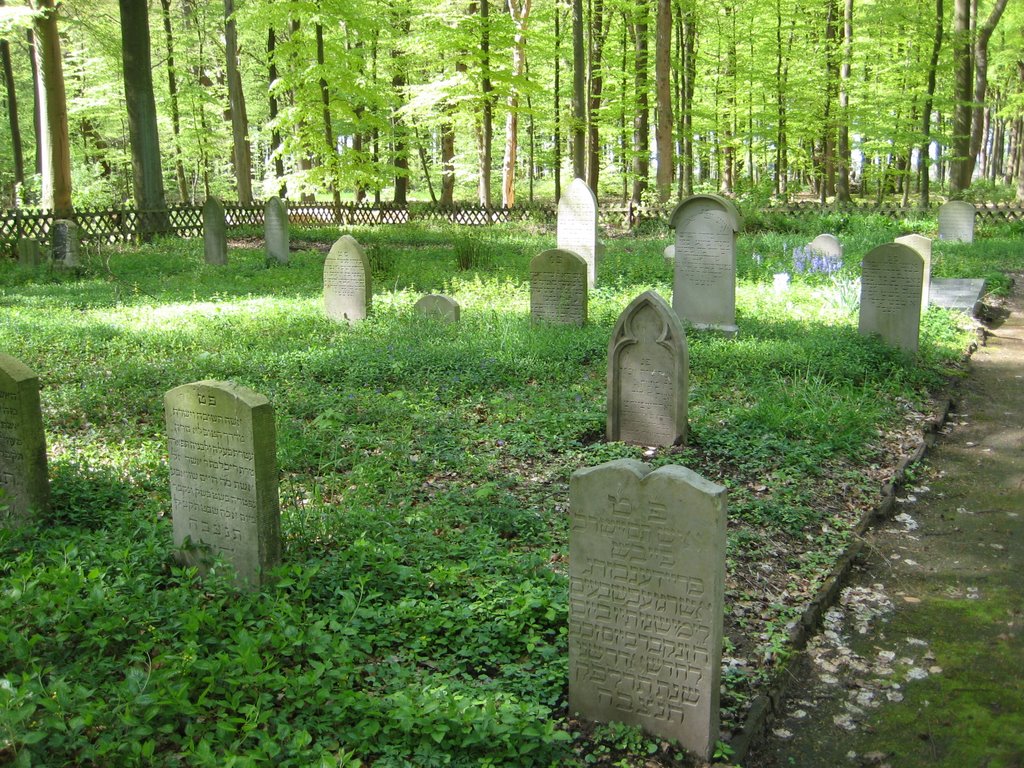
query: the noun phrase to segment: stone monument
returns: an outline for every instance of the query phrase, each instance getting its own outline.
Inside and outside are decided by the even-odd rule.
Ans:
[[[696,195],[681,202],[671,214],[670,223],[676,234],[674,280],[672,307],[681,320],[698,328],[716,329],[730,335],[737,331],[735,319],[736,257],[736,236],[740,226],[740,216],[734,205],[726,199],[713,195]]]
[[[290,258],[289,249],[289,225],[287,211],[282,201],[276,196],[267,200],[264,207],[265,250],[267,261],[272,260],[282,264],[287,264]]]
[[[576,253],[584,260],[587,266],[587,287],[594,288],[596,278],[596,264],[598,256],[597,229],[597,202],[594,193],[582,178],[574,178],[558,201],[557,216],[557,249],[566,250]]]
[[[811,252],[821,254],[827,256],[841,259],[843,255],[843,248],[837,237],[831,234],[826,233],[818,236],[808,244],[808,248]]]
[[[583,326],[586,322],[588,294],[588,265],[582,257],[573,251],[561,249],[551,249],[542,252],[532,259],[530,265],[530,303],[532,320]]]
[[[267,398],[243,387],[224,382],[202,381],[180,386],[165,393],[164,404],[168,441],[174,542],[188,564],[203,563],[205,548],[224,557],[233,565],[238,586],[256,587],[264,581],[267,571],[280,563],[280,524],[274,414]],[[184,545],[187,537],[193,546]]]
[[[39,266],[41,262],[41,253],[39,243],[37,240],[30,238],[20,238],[16,244],[16,250],[20,266],[27,268],[33,269]]]
[[[973,243],[976,209],[973,204],[963,201],[949,201],[940,206],[938,210],[938,236],[940,240],[957,241]]]
[[[44,511],[49,507],[49,490],[46,446],[41,414],[38,377],[25,365],[13,357],[0,353],[0,527],[14,527],[26,521],[36,513]]]
[[[421,316],[445,322],[458,322],[460,318],[460,306],[454,299],[446,295],[434,294],[429,294],[420,298],[414,306],[414,312]]]
[[[923,279],[923,261],[918,252],[904,244],[888,243],[876,247],[865,255],[862,266],[859,330],[862,335],[879,334],[886,343],[912,353],[918,349]]]
[[[607,439],[651,446],[666,446],[685,442],[687,429],[688,357],[686,338],[680,321],[666,301],[656,293],[648,291],[633,300],[619,316],[609,344],[607,380]]]
[[[58,219],[53,222],[50,230],[51,240],[51,257],[54,263],[65,268],[74,268],[80,266],[79,253],[79,233],[77,225],[74,221],[65,219]]]
[[[916,233],[896,238],[895,242],[909,246],[913,249],[922,257],[923,265],[922,299],[921,308],[922,315],[927,309],[930,298],[931,272],[932,240]]]
[[[208,197],[205,202],[202,211],[204,243],[204,256],[207,264],[216,265],[227,265],[226,219],[224,209],[220,201],[213,197]]]
[[[719,735],[719,699],[726,542],[726,489],[681,466],[664,466],[652,472],[649,466],[632,459],[621,459],[573,473],[570,483],[569,709],[587,718],[604,722],[616,721],[636,725],[661,738],[674,739],[704,760],[710,759]]]
[[[336,321],[352,322],[365,319],[370,311],[372,298],[372,282],[369,261],[363,249],[355,239],[345,234],[334,243],[325,261],[324,270],[324,303],[327,316]]]

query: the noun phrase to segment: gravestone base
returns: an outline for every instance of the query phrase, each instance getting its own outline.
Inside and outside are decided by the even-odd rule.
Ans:
[[[945,309],[969,312],[976,315],[981,307],[981,299],[985,292],[985,279],[944,279],[934,278],[931,282],[929,296],[929,305]]]
[[[702,331],[717,332],[728,338],[732,338],[737,334],[739,329],[737,325],[720,325],[701,323],[691,323],[687,325],[695,330]]]

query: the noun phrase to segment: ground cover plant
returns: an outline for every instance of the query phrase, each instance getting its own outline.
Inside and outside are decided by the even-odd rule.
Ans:
[[[580,724],[566,711],[567,485],[571,471],[622,456],[685,465],[730,489],[722,749],[745,715],[746,703],[786,651],[785,629],[820,583],[856,520],[872,503],[948,375],[958,372],[970,335],[962,317],[931,308],[923,322],[921,351],[916,361],[856,333],[856,275],[863,252],[901,232],[882,220],[851,223],[857,234],[838,273],[795,273],[787,293],[772,292],[771,274],[792,269],[792,248],[818,233],[754,231],[741,236],[737,339],[690,334],[690,444],[659,450],[603,442],[607,341],[617,315],[643,289],[670,295],[671,276],[662,256],[667,232],[610,237],[584,329],[530,325],[528,259],[554,242],[552,233],[519,229],[382,228],[346,230],[367,247],[375,280],[373,315],[353,327],[330,323],[322,314],[322,260],[337,231],[296,232],[291,264],[267,266],[258,240],[237,239],[225,269],[202,264],[202,241],[165,240],[139,247],[86,249],[82,273],[27,272],[0,264],[0,348],[40,374],[54,504],[39,524],[0,533],[0,761],[20,765],[378,766],[685,765],[678,748],[621,726]],[[236,594],[222,571],[205,578],[173,564],[162,395],[173,386],[202,379],[232,380],[266,395],[275,407],[285,559],[274,584],[255,594]],[[936,243],[936,273],[969,276],[1012,267],[1021,237],[1007,229],[972,247]],[[462,323],[447,326],[413,317],[412,304],[423,292],[449,293],[462,304]]]

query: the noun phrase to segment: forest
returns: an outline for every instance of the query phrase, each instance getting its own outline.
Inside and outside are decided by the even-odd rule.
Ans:
[[[928,208],[934,195],[971,200],[1024,200],[1024,4],[998,0],[914,0],[895,4],[870,0],[545,0],[385,0],[159,0],[32,0],[0,6],[0,43],[7,118],[0,127],[0,188],[7,206],[63,210],[130,205],[146,211],[216,196],[245,203],[277,194],[289,200],[471,202],[493,207],[556,199],[570,178],[582,176],[603,200],[654,204],[697,192],[718,192],[751,200],[895,200]]]

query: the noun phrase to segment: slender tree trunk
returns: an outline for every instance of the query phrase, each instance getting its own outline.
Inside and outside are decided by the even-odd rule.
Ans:
[[[596,195],[599,182],[601,152],[599,111],[601,107],[603,86],[602,62],[604,46],[610,26],[611,14],[605,20],[603,0],[593,0],[591,20],[590,51],[588,76],[589,84],[589,98],[587,120],[588,136],[586,181]]]
[[[284,178],[285,173],[281,147],[282,147],[281,133],[275,122],[278,115],[278,99],[274,89],[278,76],[276,57],[276,34],[273,27],[269,27],[267,41],[268,67],[268,81],[269,117],[272,125],[271,134],[271,151],[274,161],[275,177],[278,182],[278,197],[285,198],[287,194],[286,184]],[[169,2],[169,0],[162,0],[162,2]]]
[[[252,181],[251,152],[248,135],[248,123],[243,89],[238,59],[237,29],[234,17],[234,0],[224,0],[226,69],[233,142],[233,156],[238,198],[240,203],[247,204],[252,203]]]
[[[583,5],[582,0],[572,0],[573,61],[572,138],[573,162],[573,174],[575,178],[584,178],[586,170],[585,146],[586,122],[585,54]]]
[[[931,115],[936,87],[937,69],[943,37],[944,23],[944,13],[943,0],[936,0],[936,18],[933,39],[933,44],[928,73],[926,96],[922,116],[922,142],[920,146],[920,165],[921,169],[919,207],[923,209],[928,209],[930,205],[930,174],[931,160],[930,156],[931,134]]]
[[[10,131],[11,135],[11,145],[14,168],[14,188],[11,195],[11,202],[14,207],[18,206],[18,190],[23,186],[25,178],[24,163],[24,158],[21,138],[17,96],[9,45],[8,40],[4,39],[0,41],[0,63],[2,63],[4,81],[7,94],[7,105]],[[0,0],[0,7],[4,4]]]
[[[318,81],[322,112],[322,125],[325,144],[325,154],[323,160],[332,196],[332,201],[336,207],[341,205],[341,199],[339,186],[340,182],[337,171],[338,165],[338,152],[337,141],[332,122],[330,100],[330,93],[324,70],[326,57],[323,29],[323,25],[317,21],[315,25],[316,58],[320,75]]]
[[[984,107],[987,95],[988,47],[991,38],[1007,4],[1007,0],[996,0],[987,20],[977,29],[973,48],[974,64],[974,99],[972,107],[972,121],[970,145],[967,166],[965,170],[967,185],[970,183],[984,136],[983,125]]]
[[[657,8],[655,42],[655,86],[657,105],[656,143],[657,153],[657,166],[656,179],[659,201],[663,203],[670,199],[672,192],[673,157],[672,134],[671,63],[672,9],[671,0],[657,0]]]
[[[690,197],[693,193],[694,159],[693,134],[693,104],[697,71],[697,18],[696,9],[693,4],[688,2],[684,7],[682,14],[682,94],[680,107],[682,121],[682,172],[681,185],[683,194]]]
[[[840,69],[837,55],[837,26],[839,15],[838,0],[826,0],[826,19],[824,38],[825,50],[826,80],[824,114],[824,128],[822,138],[821,170],[822,184],[820,191],[821,200],[824,204],[827,195],[835,195],[835,148],[837,131],[836,106],[838,99]]]
[[[633,204],[639,205],[648,184],[650,160],[649,137],[650,133],[648,91],[648,32],[649,32],[647,3],[638,3],[634,10],[635,22],[629,26],[635,50],[634,65],[634,84],[635,104],[633,127],[633,153],[632,174],[633,178],[631,200]]]
[[[971,13],[971,0],[954,0],[954,27],[952,43],[954,70],[954,98],[952,152],[949,177],[950,197],[957,198],[970,186],[970,150],[972,111],[971,104],[972,96],[973,62],[970,21]]]
[[[838,152],[838,164],[836,182],[836,201],[842,203],[851,203],[849,176],[852,162],[849,131],[849,85],[851,77],[851,70],[853,35],[853,0],[845,0],[843,20],[843,48],[839,79]]]
[[[489,0],[480,0],[481,43],[480,47],[482,74],[481,78],[482,98],[482,114],[480,128],[478,135],[479,153],[479,183],[478,194],[480,205],[490,209],[492,205],[491,176],[492,172],[493,118],[493,89],[490,72]]]
[[[505,146],[503,165],[502,203],[504,207],[512,207],[515,202],[515,183],[518,142],[519,95],[517,86],[512,84],[507,102],[508,112],[506,117]],[[532,0],[508,0],[508,6],[510,15],[515,29],[512,52],[512,77],[517,80],[523,77],[526,66],[526,34]]]
[[[561,0],[554,0],[554,26],[555,46],[553,112],[554,192],[555,201],[560,199],[561,193],[562,138],[561,131]]]
[[[409,161],[408,130],[396,109],[392,117],[395,174],[394,183],[394,203],[404,205],[408,203],[409,177]],[[402,61],[403,51],[394,46],[391,51],[393,66],[392,86],[396,99],[405,100],[405,90],[408,84],[405,65]],[[400,20],[396,19],[396,28],[402,33],[398,39],[403,39],[409,34],[410,22],[408,15],[403,14]]]
[[[166,63],[172,124],[175,173],[179,198],[183,202],[189,199],[187,183],[181,154],[180,141],[180,117],[172,24],[170,0],[161,0],[162,19],[167,55]]]
[[[42,207],[54,210],[59,215],[70,215],[72,211],[70,153],[67,118],[67,107],[56,9],[53,0],[35,0],[34,8],[40,12],[35,21],[36,92],[40,107],[40,130],[37,138],[40,145],[42,185]]]
[[[721,116],[722,126],[721,148],[722,168],[720,191],[726,194],[732,194],[735,189],[736,174],[735,147],[736,85],[737,61],[735,25],[735,6],[728,4],[723,8],[728,28],[726,35],[726,51],[724,72],[726,105]]]

